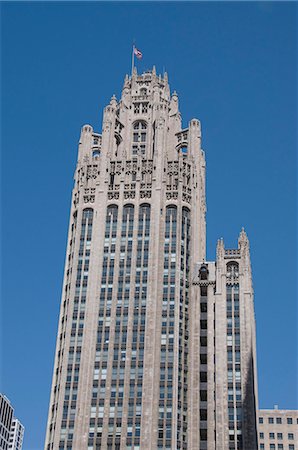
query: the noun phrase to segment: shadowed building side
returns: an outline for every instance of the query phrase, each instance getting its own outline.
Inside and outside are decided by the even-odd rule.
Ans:
[[[191,386],[192,401],[191,399],[192,417],[190,424],[190,448],[225,450],[257,450],[256,418],[257,398],[257,382],[254,308],[249,249],[249,244],[246,234],[243,229],[239,237],[237,249],[225,249],[222,239],[218,241],[216,262],[203,262],[198,264],[193,283],[195,290],[193,291],[191,308],[196,311],[192,316],[191,338],[193,342],[191,355],[193,374]]]

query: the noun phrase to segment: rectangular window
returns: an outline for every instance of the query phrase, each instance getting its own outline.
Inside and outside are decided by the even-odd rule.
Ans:
[[[293,422],[292,418],[287,418],[287,424],[292,424]]]
[[[275,433],[271,432],[269,434],[269,438],[272,439],[276,438],[275,437]]]
[[[263,424],[263,417],[259,417],[259,423],[262,424]]]
[[[290,440],[294,440],[294,434],[292,433],[288,433],[288,439]]]

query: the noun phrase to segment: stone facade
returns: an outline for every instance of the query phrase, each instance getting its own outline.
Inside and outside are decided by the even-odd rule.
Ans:
[[[253,450],[257,448],[255,419],[256,393],[255,350],[255,330],[248,242],[245,232],[241,232],[237,250],[227,251],[220,240],[216,262],[205,264],[206,241],[205,156],[201,146],[201,128],[198,119],[191,120],[186,128],[182,128],[177,93],[170,93],[167,76],[159,77],[154,69],[139,76],[135,68],[131,77],[126,76],[120,101],[113,96],[103,115],[102,134],[96,133],[89,124],[82,128],[73,190],[64,278],[45,449],[89,449],[222,449]],[[237,323],[231,329],[240,339],[235,345],[233,335],[231,349],[241,360],[228,362],[227,325],[237,315]],[[238,294],[240,313],[227,314],[227,286],[231,284],[233,305]],[[240,401],[233,397],[233,421],[229,420],[228,375],[232,371],[233,395],[240,395]],[[230,267],[237,267],[239,281],[230,281]],[[208,272],[207,279],[200,279],[204,266]],[[241,371],[241,388],[235,377]]]
[[[263,409],[258,411],[258,426],[259,450],[298,450],[298,410],[281,410],[276,407],[276,409]]]
[[[243,229],[239,236],[237,249],[225,249],[223,240],[218,241],[216,262],[203,262],[196,265],[192,294],[192,305],[196,308],[191,315],[191,338],[192,344],[190,359],[193,363],[193,375],[190,389],[191,401],[189,435],[191,449],[210,450],[242,449],[253,450],[257,449],[256,417],[257,397],[257,387],[255,325],[249,246],[246,234]]]

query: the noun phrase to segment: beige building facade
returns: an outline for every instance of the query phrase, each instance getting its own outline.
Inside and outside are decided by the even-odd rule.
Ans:
[[[90,125],[85,125],[81,132],[71,209],[67,251],[45,449],[65,450],[118,449],[136,450],[177,449],[257,450],[256,420],[257,396],[254,307],[248,239],[243,229],[240,234],[237,249],[225,249],[222,239],[218,244],[216,262],[206,263],[206,237],[205,154],[201,147],[201,127],[198,119],[192,119],[186,128],[182,128],[177,93],[170,93],[167,75],[159,76],[154,69],[138,76],[135,68],[131,77],[126,76],[120,100],[112,97],[109,105],[104,109],[102,133],[96,133]]]
[[[258,426],[259,450],[298,450],[298,410],[281,410],[276,407],[275,409],[263,409],[258,411]]]

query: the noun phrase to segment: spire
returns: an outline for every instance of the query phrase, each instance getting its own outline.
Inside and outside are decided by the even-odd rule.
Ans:
[[[218,238],[216,252],[217,260],[222,259],[223,259],[224,255],[224,242],[223,238],[220,238],[219,240]]]
[[[126,74],[124,81],[124,84],[123,89],[127,87],[129,87],[129,76]]]
[[[246,233],[244,229],[244,227],[242,227],[242,228],[239,235],[238,242],[238,246],[241,250],[241,247],[248,246],[249,248],[249,241]]]
[[[110,101],[110,105],[116,107],[117,105],[117,100],[115,94],[112,95],[114,96],[112,96]]]
[[[179,111],[179,107],[178,96],[176,91],[174,91],[171,98],[170,105],[170,112],[171,116],[177,114]]]
[[[249,242],[247,235],[243,227],[242,227],[238,240],[238,248],[239,248],[243,266],[244,267],[244,271],[249,273],[251,275],[250,259],[250,255]]]

